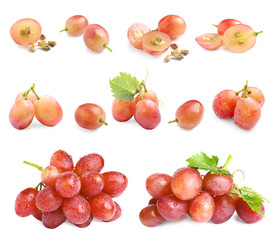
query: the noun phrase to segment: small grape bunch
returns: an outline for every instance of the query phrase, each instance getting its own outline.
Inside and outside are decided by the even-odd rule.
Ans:
[[[195,38],[196,42],[205,49],[210,50],[214,50],[219,48],[223,45],[230,51],[240,53],[245,52],[251,49],[256,43],[256,37],[264,31],[255,32],[250,26],[243,24],[239,21],[235,19],[225,19],[217,25],[213,24],[217,29],[217,33],[207,33],[199,36]]]
[[[46,126],[52,127],[58,124],[61,120],[63,116],[63,112],[61,107],[57,100],[51,96],[47,95],[42,96],[38,96],[35,90],[35,86],[34,84],[26,91],[22,92],[17,95],[15,102],[12,107],[9,114],[9,118],[11,125],[15,128],[20,130],[28,127],[32,122],[34,117],[42,124]]]
[[[233,118],[236,125],[243,129],[249,130],[253,128],[258,122],[261,116],[261,109],[264,104],[265,100],[264,95],[260,89],[256,87],[248,87],[248,80],[244,88],[237,92],[233,90],[229,89],[222,91],[216,95],[213,101],[213,110],[216,115],[221,119],[229,119]]]
[[[154,227],[166,221],[178,221],[184,218],[188,214],[194,221],[202,223],[210,221],[216,224],[220,224],[229,220],[236,211],[241,219],[248,223],[255,223],[259,221],[263,218],[265,211],[263,203],[266,199],[249,187],[239,187],[234,183],[233,176],[228,170],[228,166],[232,158],[231,154],[225,163],[222,167],[218,167],[219,158],[215,156],[209,157],[204,153],[194,155],[186,160],[190,164],[186,167],[179,168],[172,176],[164,173],[155,173],[149,176],[146,180],[146,189],[152,198],[149,201],[148,206],[142,209],[139,215],[140,220],[142,224],[148,227]],[[203,177],[201,171],[208,171]]]
[[[139,82],[136,77],[133,77],[129,74],[121,72],[120,75],[110,80],[110,85],[112,93],[115,98],[112,105],[112,114],[114,119],[120,122],[125,122],[129,120],[134,116],[137,123],[145,129],[150,130],[154,129],[160,124],[161,120],[161,116],[159,108],[159,101],[157,96],[154,91],[147,89],[145,85],[145,81]]]
[[[41,221],[46,228],[55,229],[67,220],[73,224],[80,228],[88,227],[92,221],[94,217],[104,222],[111,222],[116,220],[121,217],[122,211],[120,205],[112,199],[120,196],[126,190],[128,183],[128,178],[123,174],[116,171],[109,171],[101,173],[104,166],[104,160],[101,155],[94,153],[88,154],[82,157],[74,164],[71,156],[66,152],[62,150],[58,150],[52,154],[49,165],[45,168],[33,163],[26,161],[23,162],[34,167],[41,171],[41,182],[34,188],[27,188],[19,193],[15,202],[15,211],[18,216],[25,217],[32,215],[37,219]]]

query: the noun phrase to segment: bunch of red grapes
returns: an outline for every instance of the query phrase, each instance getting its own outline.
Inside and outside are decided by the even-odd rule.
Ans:
[[[262,33],[262,31],[256,33],[250,26],[243,24],[239,21],[234,19],[226,19],[222,21],[217,25],[215,25],[217,28],[217,33],[209,33],[198,36],[195,40],[200,46],[208,50],[214,50],[219,48],[223,45],[230,51],[239,53],[246,52],[254,46],[256,42],[256,38],[258,34]]]
[[[42,96],[38,96],[34,89],[34,85],[26,91],[18,94],[12,107],[9,114],[9,118],[11,125],[15,128],[20,130],[28,127],[32,122],[34,117],[43,125],[51,127],[57,125],[61,121],[63,114],[62,108],[59,104],[56,99],[51,96],[47,95]]]
[[[25,217],[32,215],[37,219],[41,221],[46,228],[55,228],[59,226],[67,220],[80,228],[89,226],[94,217],[104,222],[109,222],[114,221],[121,216],[121,207],[112,199],[121,195],[127,187],[128,181],[126,176],[119,172],[111,171],[100,173],[104,166],[104,159],[100,155],[95,153],[86,155],[79,159],[74,167],[72,158],[68,153],[62,150],[58,150],[51,156],[50,165],[44,168],[32,163],[24,161],[25,163],[35,167],[42,171],[41,176],[42,182],[35,188],[28,188],[19,193],[15,202],[15,211],[18,216]]]
[[[236,92],[236,91],[230,89],[224,90],[217,94],[214,99],[213,104],[213,109],[216,115],[221,119],[233,119],[236,125],[243,129],[249,130],[253,128],[258,122],[261,116],[261,109],[264,104],[265,100],[264,95],[260,89],[256,87],[248,87],[248,81],[242,90]]]

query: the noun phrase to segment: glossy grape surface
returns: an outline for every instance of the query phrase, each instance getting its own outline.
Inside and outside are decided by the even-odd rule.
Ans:
[[[262,215],[252,210],[248,204],[242,199],[241,198],[237,200],[237,202],[236,211],[238,215],[241,219],[247,223],[255,223],[259,221],[263,218],[263,216],[265,213],[265,209],[263,203],[260,203],[260,211],[264,214]]]
[[[65,172],[69,171],[69,172],[73,171],[74,167],[74,164],[71,155],[70,155],[66,152],[63,150],[59,150],[55,152],[54,152],[51,157],[50,162],[50,166],[54,166],[61,172]]]
[[[124,102],[123,100],[119,100],[115,98],[113,101],[112,106],[112,115],[114,119],[120,122],[124,122],[127,121],[133,117],[135,109],[135,103],[134,101],[126,102],[128,101]]]
[[[150,175],[146,180],[146,188],[148,192],[153,198],[158,199],[163,196],[169,195],[172,194],[171,184],[171,180],[172,178],[170,175],[161,173],[157,173]]]
[[[103,169],[104,165],[104,160],[102,156],[98,154],[94,153],[90,154],[88,154],[79,159],[75,167],[74,172],[80,176],[86,172],[86,171],[99,172]]]
[[[264,94],[262,92],[259,88],[255,87],[249,87],[247,88],[250,92],[247,93],[248,97],[250,97],[257,101],[260,105],[262,107],[263,107],[265,100]],[[242,92],[241,97],[245,96],[244,95],[244,92]]]
[[[42,221],[43,225],[47,228],[53,229],[56,228],[66,221],[66,217],[65,217],[61,208],[58,208],[57,210],[50,212],[43,212],[42,215]]]
[[[103,189],[104,187],[104,183],[105,183],[103,175],[97,172],[87,171],[81,175],[81,190],[80,190],[83,195],[88,198],[98,195]]]
[[[186,30],[186,23],[182,17],[175,15],[167,15],[160,20],[158,24],[158,30],[165,33],[169,36],[171,40],[173,40],[177,38],[183,34]]]
[[[217,27],[217,30],[218,34],[223,35],[226,30],[230,27],[234,25],[241,24],[243,24],[239,21],[234,19],[225,19],[219,23]]]
[[[43,183],[48,186],[55,186],[56,181],[58,177],[60,174],[59,170],[54,166],[48,166],[42,170],[41,174],[41,178]]]
[[[88,22],[87,18],[81,15],[74,15],[67,19],[66,23],[65,24],[65,28],[69,35],[74,36],[78,36],[82,34],[87,26],[88,26]]]
[[[140,220],[142,224],[148,227],[154,227],[163,223],[165,219],[160,215],[155,204],[151,205],[150,205],[141,210],[140,214],[139,215]]]
[[[141,93],[143,99],[147,99],[152,100],[159,108],[159,100],[156,94],[153,90],[147,90],[147,92],[146,92],[142,90]],[[135,105],[137,105],[137,104],[141,99],[140,95],[138,94],[136,98],[135,99]]]
[[[38,193],[38,190],[37,190],[33,188],[27,188],[19,193],[15,201],[15,205],[14,208],[17,215],[21,217],[26,217],[33,214],[37,211],[37,208],[35,204],[35,200]]]
[[[72,172],[64,172],[59,175],[56,181],[55,187],[57,192],[63,197],[67,198],[71,198],[77,195],[80,191],[81,187],[81,183],[80,179],[78,175]]]
[[[104,178],[104,183],[103,192],[104,192],[111,196],[112,198],[120,196],[125,190],[126,189],[128,184],[128,180],[126,176],[123,174],[119,172],[114,171],[110,171],[102,174],[102,175]]]
[[[122,211],[120,205],[114,201],[115,207],[116,208],[114,216],[110,219],[103,222],[111,222],[115,221],[119,218],[121,217],[122,213]]]

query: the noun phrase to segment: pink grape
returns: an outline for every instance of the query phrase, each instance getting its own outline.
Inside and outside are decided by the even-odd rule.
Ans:
[[[59,151],[54,152],[51,157],[50,162],[50,166],[54,166],[61,172],[73,171],[74,167],[74,164],[71,156],[66,152],[62,150],[57,150]]]
[[[255,87],[249,87],[247,88],[250,92],[247,93],[248,97],[250,97],[254,99],[259,103],[261,107],[263,107],[265,100],[264,94],[262,92],[259,88]],[[242,92],[241,97],[243,97],[244,96],[244,92]]]
[[[186,23],[182,17],[175,15],[168,15],[164,17],[158,22],[158,30],[165,33],[173,40],[177,38],[183,34],[186,30]]]
[[[89,198],[97,195],[103,190],[105,182],[104,180],[104,176],[97,172],[87,171],[81,175],[81,188],[80,192],[86,197]]]
[[[43,212],[42,215],[42,221],[43,225],[47,228],[53,229],[56,228],[66,221],[66,217],[65,217],[61,208],[59,208],[51,212]]]
[[[263,214],[262,216],[260,213],[253,211],[247,203],[241,198],[240,197],[237,201],[236,211],[238,215],[241,219],[247,223],[255,223],[259,221],[263,218],[263,216],[265,213],[265,209],[263,203],[260,203],[260,210]]]
[[[48,166],[42,170],[41,174],[41,178],[43,183],[48,186],[55,186],[56,182],[57,179],[60,174],[59,170],[54,166]]]
[[[224,19],[224,20],[220,22],[217,26],[217,30],[218,34],[223,35],[226,30],[230,27],[234,25],[241,24],[241,22],[237,20],[233,19]]]
[[[142,209],[139,215],[140,220],[142,224],[148,227],[154,227],[163,223],[165,219],[161,216],[157,209],[157,207],[154,203],[153,205],[150,205]]]
[[[135,109],[135,101],[125,102],[123,100],[119,100],[115,98],[113,101],[112,106],[112,115],[115,120],[120,122],[124,122],[127,121],[133,117]]]
[[[76,226],[80,228],[84,228],[89,226],[93,220],[93,215],[91,214],[87,221],[81,224],[75,224]]]
[[[61,205],[63,201],[63,197],[58,194],[54,187],[50,186],[43,189],[37,194],[36,199],[36,204],[37,208],[43,212],[51,212],[61,207]]]
[[[128,30],[127,35],[129,42],[132,46],[138,49],[143,49],[142,44],[142,38],[144,34],[150,31],[150,28],[149,28],[145,25],[141,23],[135,23],[130,26]]]
[[[79,159],[75,167],[74,172],[80,176],[87,171],[98,172],[99,172],[103,169],[104,165],[104,160],[102,156],[98,154],[94,153],[90,154],[88,154]]]
[[[110,171],[102,174],[102,175],[104,179],[104,183],[103,192],[104,192],[111,196],[112,198],[120,196],[125,190],[126,189],[128,184],[128,180],[126,176],[123,174],[119,172],[114,171]]]
[[[116,208],[114,216],[110,219],[103,222],[112,222],[116,220],[121,217],[122,211],[120,205],[114,201],[115,207]]]
[[[215,50],[222,46],[223,41],[223,37],[221,35],[213,33],[207,33],[202,35],[201,35],[195,38],[196,42],[203,48],[209,50]]]
[[[75,196],[80,192],[81,186],[81,181],[78,175],[72,172],[64,172],[59,175],[56,181],[55,188],[59,195],[66,198],[71,198]]]
[[[68,34],[72,36],[78,36],[82,34],[87,26],[88,26],[88,22],[87,18],[81,15],[74,15],[67,19],[66,23],[65,24],[65,29],[64,29],[59,32],[66,31],[67,31]]]

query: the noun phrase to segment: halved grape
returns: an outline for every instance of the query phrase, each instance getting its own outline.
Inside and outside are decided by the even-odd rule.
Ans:
[[[213,50],[217,49],[222,45],[223,41],[223,37],[221,35],[213,33],[208,33],[199,36],[195,38],[196,42],[202,47],[208,50]]]
[[[158,31],[152,31],[143,35],[142,40],[142,45],[144,50],[148,53],[152,55],[160,55],[164,53],[169,47],[171,42],[170,37],[166,34],[162,32]]]
[[[150,31],[150,28],[149,28],[145,25],[141,23],[135,23],[130,26],[128,30],[127,35],[129,42],[132,46],[138,49],[143,49],[142,44],[142,38],[144,34]]]

